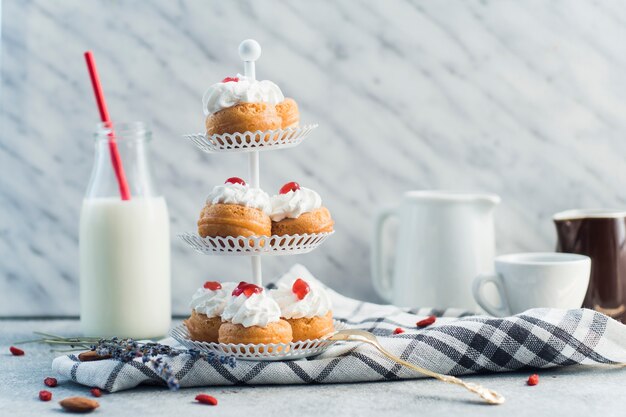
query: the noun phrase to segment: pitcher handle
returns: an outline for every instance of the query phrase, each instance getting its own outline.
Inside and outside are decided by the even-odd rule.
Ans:
[[[504,317],[511,314],[505,292],[499,275],[495,274],[484,274],[476,277],[473,282],[472,289],[473,294],[476,301],[487,313],[497,317]],[[490,282],[493,283],[497,289],[500,300],[500,306],[495,306],[484,297],[483,290],[485,284]]]
[[[388,274],[388,270],[383,251],[382,236],[385,224],[391,217],[397,215],[397,209],[394,207],[380,210],[376,215],[373,232],[372,250],[371,257],[371,275],[374,288],[379,295],[387,302],[391,302],[392,294],[392,276]]]

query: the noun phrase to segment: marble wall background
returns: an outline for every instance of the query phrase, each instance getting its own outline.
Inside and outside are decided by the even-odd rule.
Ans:
[[[272,79],[299,101],[305,120],[321,123],[311,140],[295,149],[262,154],[262,185],[271,191],[293,178],[319,191],[336,219],[338,232],[323,248],[307,256],[265,259],[266,278],[287,269],[294,261],[302,262],[327,283],[352,296],[377,300],[369,281],[369,234],[375,208],[395,202],[408,189],[451,189],[495,192],[504,199],[497,213],[498,252],[553,249],[555,238],[550,218],[555,211],[577,207],[626,207],[626,55],[622,46],[626,35],[626,9],[620,1],[326,1],[322,2],[244,1],[29,1],[5,0],[2,5],[0,180],[0,315],[77,315],[77,233],[79,209],[92,163],[91,134],[98,119],[81,52],[90,48],[95,52],[113,118],[149,121],[154,131],[153,157],[157,180],[170,206],[172,232],[192,230],[205,196],[215,183],[235,174],[247,175],[245,155],[209,156],[182,140],[181,134],[203,129],[200,98],[207,85],[242,69],[236,50],[241,39],[256,38],[265,50],[256,70],[259,77]],[[185,313],[187,300],[193,289],[207,278],[240,280],[250,272],[248,259],[205,257],[194,253],[172,238],[175,313]]]

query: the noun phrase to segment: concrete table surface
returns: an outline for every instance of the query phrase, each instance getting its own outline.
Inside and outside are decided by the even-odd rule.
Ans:
[[[366,417],[371,416],[469,416],[474,415],[515,417],[520,416],[604,416],[626,416],[626,369],[619,367],[598,366],[590,367],[575,366],[564,368],[540,371],[540,384],[532,388],[524,383],[531,372],[520,372],[491,375],[468,376],[463,378],[498,391],[507,398],[506,404],[498,406],[486,405],[461,388],[429,379],[418,380],[334,385],[265,386],[228,386],[182,389],[173,393],[162,387],[143,387],[111,394],[104,393],[99,399],[100,407],[91,415],[132,416],[151,416],[166,415],[191,417],[212,415],[229,416],[312,416],[333,415]],[[61,412],[58,401],[68,396],[83,395],[89,397],[89,389],[60,378],[58,387],[46,388],[42,380],[51,374],[51,360],[60,353],[52,352],[47,345],[25,344],[26,356],[16,357],[10,355],[9,348],[13,341],[31,338],[34,330],[69,336],[80,334],[78,320],[46,320],[0,319],[0,416],[58,416]],[[215,407],[198,404],[194,401],[195,395],[201,391],[217,397],[220,403]],[[38,401],[38,391],[48,389],[54,394],[51,402]]]

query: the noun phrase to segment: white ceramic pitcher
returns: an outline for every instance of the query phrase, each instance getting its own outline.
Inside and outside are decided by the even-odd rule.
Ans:
[[[372,278],[375,289],[387,301],[399,306],[448,308],[453,307],[475,311],[478,307],[472,295],[472,282],[475,276],[492,271],[495,251],[493,212],[500,199],[496,194],[476,194],[446,191],[410,191],[405,193],[400,206],[380,211],[375,221],[371,260]],[[399,221],[397,241],[395,247],[395,267],[391,275],[386,264],[383,243],[383,231],[385,222],[392,217],[397,217]]]

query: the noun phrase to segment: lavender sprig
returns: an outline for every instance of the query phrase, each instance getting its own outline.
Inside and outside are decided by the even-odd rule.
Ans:
[[[234,368],[237,360],[232,356],[217,355],[213,352],[206,352],[195,349],[179,349],[153,342],[139,342],[129,338],[123,339],[116,337],[109,339],[93,337],[67,337],[41,332],[33,332],[40,337],[35,339],[13,342],[14,345],[30,343],[44,343],[53,346],[69,346],[71,350],[62,350],[64,352],[89,349],[95,352],[98,356],[105,357],[125,362],[129,362],[139,357],[144,364],[150,364],[158,375],[165,381],[171,390],[178,390],[179,383],[169,364],[162,359],[166,357],[174,357],[184,354],[190,355],[193,359],[202,360],[214,365],[218,363]]]
[[[115,337],[111,339],[101,339],[95,344],[91,346],[91,350],[96,352],[100,356],[108,356],[113,359],[125,362],[129,362],[137,358],[141,357],[141,361],[145,364],[150,364],[154,369],[163,379],[171,390],[177,390],[179,387],[179,382],[176,377],[170,366],[167,362],[163,361],[163,357],[174,357],[184,354],[190,355],[193,359],[204,360],[209,363],[214,365],[218,363],[234,368],[236,364],[235,358],[231,356],[217,355],[213,352],[206,352],[193,349],[176,349],[169,346],[153,342],[138,342],[132,339],[120,339]]]

